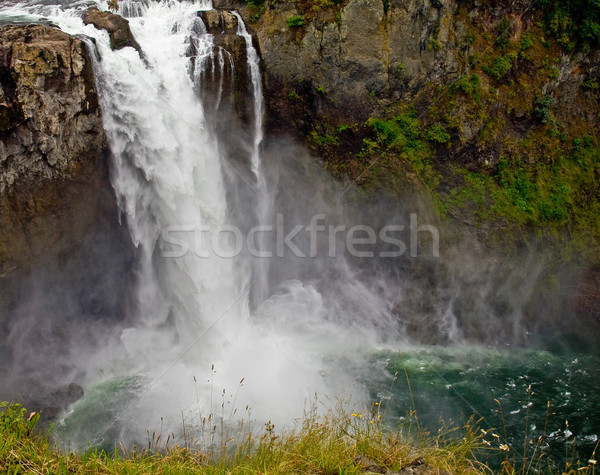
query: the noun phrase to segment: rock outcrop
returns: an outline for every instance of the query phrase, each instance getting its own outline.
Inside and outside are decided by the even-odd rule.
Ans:
[[[200,78],[196,82],[203,100],[204,106],[209,113],[218,112],[211,118],[218,121],[219,115],[227,114],[233,110],[244,121],[248,120],[247,96],[252,94],[248,75],[246,46],[244,38],[238,34],[238,18],[229,11],[223,10],[199,11],[194,30],[195,37],[190,38],[190,45],[188,49],[188,56],[192,58],[192,75]],[[207,33],[211,35],[211,41],[210,46],[199,38]]]
[[[90,8],[84,13],[83,20],[86,25],[91,24],[97,28],[106,30],[109,33],[111,49],[120,49],[126,47],[132,47],[141,53],[141,48],[133,36],[130,29],[128,20],[117,14],[107,11],[101,11],[96,8]]]
[[[441,148],[440,159],[451,156],[477,170],[497,164],[505,139],[517,137],[523,140],[538,123],[531,114],[540,98],[550,94],[556,102],[556,118],[570,126],[577,120],[580,135],[583,122],[590,124],[596,120],[597,108],[593,91],[581,89],[583,81],[597,76],[600,54],[596,47],[587,52],[565,51],[544,41],[545,31],[539,26],[544,12],[525,1],[500,2],[492,5],[487,2],[458,2],[454,0],[401,1],[397,0],[345,0],[338,2],[318,2],[285,0],[262,2],[261,7],[253,7],[240,0],[214,0],[215,7],[237,9],[256,34],[265,69],[265,97],[267,101],[269,132],[293,135],[304,141],[315,134],[325,137],[342,125],[346,131],[337,137],[339,157],[328,157],[329,151],[317,141],[312,143],[316,155],[343,162],[360,151],[365,131],[362,126],[368,118],[393,115],[400,105],[413,106],[425,122],[437,122],[434,111],[440,108],[446,93],[466,89],[472,94],[472,87],[467,84],[451,89],[458,80],[472,75],[490,98],[477,104],[486,110],[485,114],[471,110],[459,99],[444,112],[457,123],[449,150]],[[487,141],[491,121],[498,130],[494,137]],[[503,43],[495,41],[499,34],[507,36]],[[507,71],[492,70],[495,66],[504,65]],[[496,126],[503,121],[503,131]]]
[[[77,243],[104,214],[116,215],[115,201],[108,178],[106,144],[91,63],[84,42],[54,28],[38,25],[10,26],[0,29],[0,186],[0,276],[17,267],[31,264],[48,253],[67,249]]]
[[[131,270],[132,246],[125,227],[119,224],[117,203],[109,178],[109,154],[99,106],[91,58],[83,41],[49,26],[27,25],[0,27],[0,321],[1,399],[23,398],[35,410],[44,409],[45,416],[51,416],[81,396],[81,388],[73,383],[72,362],[65,356],[77,345],[88,346],[103,329],[105,320],[122,318]]]
[[[301,3],[289,1],[270,2],[252,26],[256,32],[267,76],[266,84],[273,125],[290,123],[290,117],[302,131],[307,111],[310,117],[322,112],[343,120],[364,120],[377,106],[377,100],[394,101],[408,93],[416,91],[427,81],[439,79],[451,73],[460,74],[453,45],[464,43],[465,27],[456,28],[454,15],[457,5],[451,0],[429,2],[409,2],[369,0],[350,0],[315,12],[303,12]],[[290,113],[288,96],[292,90],[310,102],[301,114]],[[215,6],[240,9],[246,20],[251,19],[251,11],[240,2],[217,0]],[[288,19],[296,15],[302,16],[304,24],[295,27],[288,25]],[[439,48],[432,47],[434,40],[444,47]]]

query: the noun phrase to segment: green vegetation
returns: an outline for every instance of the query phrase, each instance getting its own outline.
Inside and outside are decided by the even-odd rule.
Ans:
[[[434,188],[437,184],[438,177],[432,166],[431,159],[433,152],[428,140],[439,143],[445,143],[447,132],[440,126],[425,130],[416,110],[413,106],[405,109],[398,115],[390,119],[372,118],[365,123],[365,127],[369,134],[363,140],[362,148],[357,157],[369,164],[374,158],[376,163],[370,167],[372,174],[387,173],[390,167],[396,167],[405,170],[405,165],[409,166],[413,173],[430,186]]]
[[[477,104],[481,105],[481,94],[482,96],[481,78],[476,74],[472,74],[468,76],[463,76],[460,78],[450,86],[450,91],[453,92],[459,91],[471,97]]]
[[[300,26],[304,25],[305,21],[305,17],[302,15],[295,15],[288,17],[286,20],[286,25],[290,28],[300,27]]]
[[[469,422],[463,429],[443,428],[433,436],[418,430],[418,421],[414,413],[394,430],[384,427],[380,411],[381,404],[377,402],[367,414],[346,411],[342,406],[321,416],[313,409],[295,428],[276,433],[273,424],[267,423],[258,435],[241,427],[239,434],[230,439],[214,440],[204,447],[217,447],[203,452],[202,441],[195,441],[189,435],[185,437],[183,446],[177,446],[169,436],[166,440],[156,434],[150,435],[147,448],[126,450],[123,446],[113,455],[91,448],[83,454],[65,453],[53,447],[50,436],[34,431],[39,414],[33,413],[28,417],[26,410],[18,404],[0,403],[0,470],[4,473],[111,473],[147,474],[152,473],[273,473],[284,474],[307,473],[333,473],[362,474],[370,466],[374,470],[397,470],[414,465],[424,465],[433,471],[464,472],[490,472],[486,467],[475,459],[475,452],[493,450],[483,443],[484,434]]]
[[[546,9],[545,16],[545,28],[547,32],[553,36],[559,44],[568,50],[573,50],[576,46],[585,44],[600,47],[600,2],[596,0],[540,0],[538,4]]]
[[[443,203],[451,209],[465,210],[472,214],[482,222],[492,222],[500,220],[521,225],[532,225],[538,228],[544,227],[557,232],[570,222],[570,227],[578,227],[582,234],[588,234],[586,230],[598,230],[599,218],[594,216],[600,211],[600,204],[597,193],[590,191],[597,188],[595,182],[600,171],[600,150],[597,143],[591,136],[576,140],[570,157],[560,156],[548,163],[538,162],[535,166],[528,165],[520,159],[502,158],[493,172],[488,174],[476,173],[457,168],[453,172],[462,179],[462,183],[441,198]]]
[[[440,124],[435,124],[427,128],[425,136],[428,141],[433,142],[439,144],[445,144],[449,142],[451,138],[450,134],[447,132],[446,127]]]
[[[338,145],[339,141],[338,137],[329,134],[321,135],[317,132],[313,130],[309,135],[309,140],[316,145],[321,147],[331,145]]]
[[[127,448],[120,444],[111,454],[92,447],[80,454],[62,451],[53,444],[51,431],[44,434],[37,426],[40,413],[29,413],[21,404],[0,402],[0,472],[5,473],[36,473],[59,474],[81,473],[176,474],[202,473],[209,474],[236,474],[259,473],[265,474],[332,473],[357,474],[405,471],[412,474],[411,468],[419,466],[419,473],[498,473],[507,474],[572,473],[595,474],[596,450],[588,460],[578,460],[575,453],[569,454],[569,443],[565,442],[568,457],[560,468],[545,456],[543,449],[544,437],[528,437],[528,411],[525,420],[523,448],[509,446],[502,434],[502,428],[482,430],[471,417],[462,427],[448,425],[441,421],[439,429],[433,434],[427,432],[421,424],[414,408],[394,421],[386,420],[384,402],[379,400],[365,413],[350,410],[342,403],[324,413],[318,413],[316,400],[309,412],[291,428],[277,432],[270,421],[259,432],[253,431],[248,423],[240,421],[236,429],[224,429],[224,425],[211,415],[202,422],[206,427],[198,440],[184,431],[180,446],[172,432],[164,439],[163,434],[148,433],[147,446]],[[527,391],[527,403],[533,403],[531,385]],[[481,460],[494,464],[492,468]]]
[[[583,81],[582,86],[585,89],[591,90],[595,90],[600,88],[600,83],[599,83],[597,78],[593,77]]]
[[[497,28],[497,35],[496,44],[499,48],[503,49],[509,47],[510,23],[508,19],[505,15],[501,20]]]
[[[483,66],[482,69],[491,76],[498,80],[505,76],[511,69],[513,65],[513,63],[517,57],[517,53],[513,51],[505,55],[492,58],[489,63]]]
[[[440,42],[436,39],[435,38],[431,38],[428,43],[428,49],[434,51],[438,51],[440,50],[442,46]]]
[[[530,35],[531,34],[526,33],[522,37],[520,41],[520,47],[519,58],[525,60],[530,60],[530,59],[526,52],[531,48],[533,47],[535,43],[534,42]]]
[[[546,124],[550,121],[554,123],[555,121],[550,109],[556,105],[556,101],[551,96],[547,94],[544,98],[536,98],[536,107],[534,110],[534,115],[542,124]]]

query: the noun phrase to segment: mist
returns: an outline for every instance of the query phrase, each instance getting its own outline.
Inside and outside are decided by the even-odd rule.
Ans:
[[[127,229],[127,247],[118,235],[95,235],[65,258],[50,258],[48,263],[2,283],[3,296],[11,295],[2,319],[2,398],[19,398],[57,418],[57,433],[65,445],[82,451],[90,444],[112,448],[116,442],[143,445],[148,430],[182,436],[182,416],[188,431],[199,431],[205,418],[212,413],[232,424],[240,418],[282,427],[303,416],[316,400],[323,409],[339,398],[364,409],[373,401],[373,388],[388,384],[394,376],[372,357],[380,351],[409,351],[423,344],[456,347],[467,343],[498,347],[542,343],[550,321],[557,327],[572,315],[568,303],[542,318],[545,258],[534,244],[514,254],[495,255],[470,232],[436,220],[425,196],[365,195],[354,183],[335,181],[306,149],[284,137],[255,138],[263,133],[253,113],[262,99],[247,89],[245,111],[237,110],[228,61],[215,77],[197,73],[216,46],[202,29],[195,11],[209,8],[208,2],[162,2],[131,10],[131,28],[146,57],[129,48],[112,52],[106,33],[82,23],[76,11],[40,10],[65,31],[94,38],[90,45],[100,57],[95,66],[104,120],[112,154],[111,177],[120,212],[114,221]]]

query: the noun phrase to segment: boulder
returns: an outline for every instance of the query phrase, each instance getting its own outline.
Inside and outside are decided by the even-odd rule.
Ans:
[[[101,11],[94,7],[87,10],[83,17],[84,25],[93,24],[96,28],[105,30],[109,33],[111,49],[120,49],[126,47],[132,47],[141,53],[141,48],[133,36],[130,29],[128,20],[119,15],[106,11]]]

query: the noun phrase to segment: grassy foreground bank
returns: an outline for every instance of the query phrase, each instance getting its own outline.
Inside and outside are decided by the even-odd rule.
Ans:
[[[412,414],[394,431],[384,428],[379,415],[378,404],[374,404],[371,414],[348,413],[341,408],[323,415],[309,414],[292,429],[276,433],[272,424],[266,424],[261,431],[240,430],[236,437],[216,438],[214,429],[203,442],[185,435],[182,444],[174,444],[171,435],[161,441],[162,435],[148,434],[148,446],[127,450],[120,446],[112,455],[92,448],[81,454],[63,452],[52,443],[51,431],[45,433],[38,428],[39,413],[29,413],[21,404],[2,402],[0,406],[0,474],[37,473],[41,474],[92,473],[142,474],[161,473],[286,473],[313,474],[406,473],[433,474],[460,473],[595,473],[595,460],[572,462],[563,467],[554,467],[538,454],[519,453],[503,444],[500,436],[490,431],[484,432],[471,423],[462,428],[442,428],[435,434],[428,434],[421,430],[416,415]],[[504,459],[500,468],[492,470],[482,460],[501,454]]]

